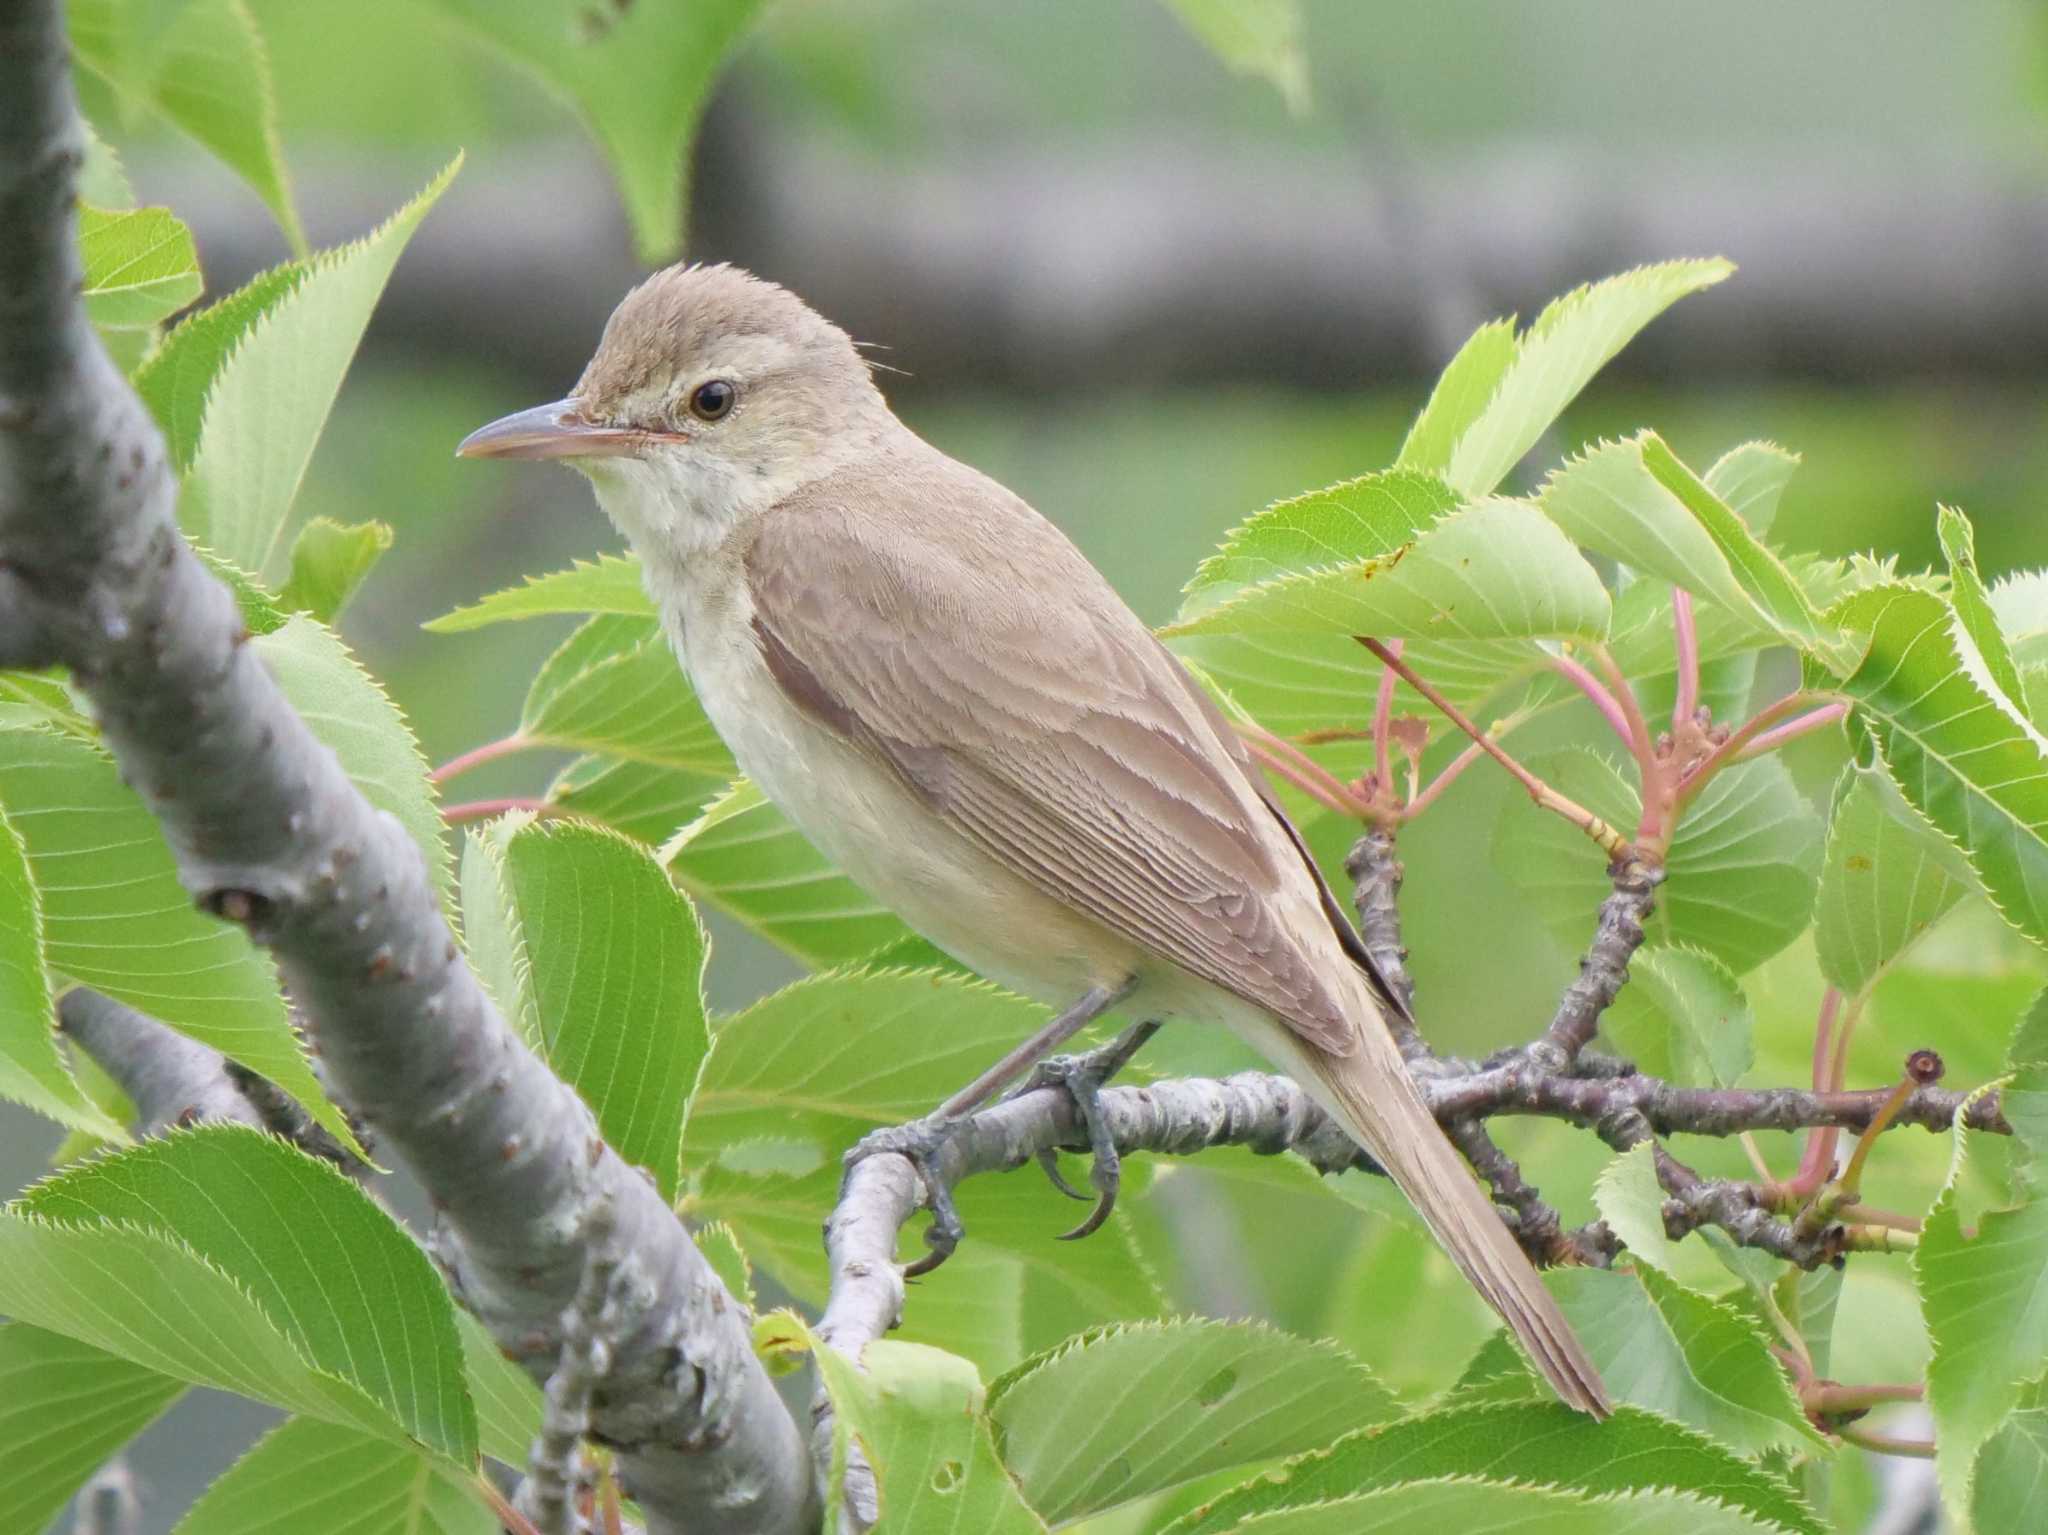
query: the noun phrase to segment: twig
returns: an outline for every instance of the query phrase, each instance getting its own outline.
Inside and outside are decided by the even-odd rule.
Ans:
[[[1521,783],[1538,805],[1565,817],[1616,858],[1627,852],[1627,843],[1621,834],[1594,814],[1543,782],[1506,752],[1490,735],[1481,731],[1439,691],[1421,678],[1385,645],[1373,638],[1360,636],[1358,641],[1383,661]]]
[[[228,1121],[263,1127],[263,1116],[228,1073],[226,1059],[217,1052],[104,995],[83,987],[72,987],[59,999],[58,1014],[61,1030],[94,1059],[122,1089],[136,1110],[136,1134],[147,1137],[171,1125],[207,1121]]]
[[[1838,701],[1821,707],[1778,726],[1757,733],[1735,754],[1734,761],[1748,760],[1779,748],[1792,740],[1846,717],[1849,707],[1847,703]]]
[[[10,571],[10,626],[40,634],[91,700],[111,751],[161,825],[185,883],[205,909],[240,923],[273,954],[335,1090],[418,1175],[441,1209],[438,1252],[460,1297],[537,1377],[553,1369],[558,1321],[584,1270],[580,1213],[607,1197],[646,1281],[612,1345],[613,1371],[594,1413],[656,1535],[700,1524],[708,1508],[733,1535],[795,1535],[814,1526],[816,1503],[800,1432],[753,1353],[746,1325],[662,1196],[604,1146],[582,1102],[519,1042],[462,959],[417,848],[398,824],[372,808],[295,714],[250,646],[233,597],[191,552],[176,524],[177,485],[160,431],[97,340],[84,312],[74,210],[82,148],[59,0],[23,0],[0,11],[0,563]]]
[[[1566,655],[1551,656],[1552,667],[1579,688],[1606,721],[1617,737],[1634,751],[1635,744],[1629,723],[1617,699],[1581,663]]]
[[[1482,744],[1474,743],[1466,748],[1432,779],[1430,783],[1411,798],[1401,811],[1403,820],[1411,820],[1423,812],[1475,761],[1485,753]]]
[[[580,1506],[585,1495],[594,1493],[594,1478],[582,1445],[591,1428],[591,1399],[610,1371],[608,1336],[615,1326],[613,1292],[626,1257],[616,1246],[616,1228],[607,1205],[601,1202],[590,1210],[583,1234],[588,1254],[585,1272],[573,1304],[564,1312],[561,1325],[562,1341],[556,1366],[545,1385],[543,1422],[530,1451],[528,1473],[513,1502],[533,1522],[538,1535],[590,1535],[591,1527]]]
[[[1613,890],[1599,908],[1595,937],[1581,963],[1580,974],[1567,989],[1552,1020],[1541,1039],[1530,1046],[1530,1056],[1543,1070],[1566,1071],[1596,1033],[1602,1013],[1612,1004],[1627,979],[1627,963],[1644,940],[1644,926],[1654,910],[1654,892],[1663,878],[1663,869],[1632,853],[1617,860],[1609,869]]]
[[[541,817],[558,812],[560,807],[551,801],[528,797],[507,797],[503,798],[466,802],[443,807],[441,813],[443,822],[452,826],[490,818],[521,810]]]
[[[507,737],[482,745],[460,754],[434,769],[429,775],[430,781],[438,785],[495,760],[529,749],[534,743],[516,732]]]
[[[1354,906],[1358,913],[1360,936],[1378,971],[1404,1008],[1413,1010],[1414,982],[1405,965],[1407,951],[1402,942],[1398,898],[1405,871],[1397,855],[1395,832],[1389,827],[1372,827],[1355,842],[1344,865],[1354,884]],[[1404,1058],[1412,1063],[1430,1058],[1433,1053],[1407,1016],[1389,1015],[1387,1022]]]
[[[124,1455],[117,1454],[98,1469],[77,1495],[72,1535],[139,1535],[141,1524],[141,1501],[135,1477]]]
[[[1674,737],[1696,721],[1700,676],[1697,627],[1690,592],[1674,584],[1672,591],[1674,637],[1677,677],[1672,723]]]
[[[1377,689],[1372,730],[1376,787],[1381,795],[1391,796],[1393,790],[1392,781],[1390,743],[1391,731],[1391,710],[1398,676],[1390,665],[1382,668]],[[1390,643],[1389,649],[1397,657],[1401,652],[1405,641],[1397,639]]]

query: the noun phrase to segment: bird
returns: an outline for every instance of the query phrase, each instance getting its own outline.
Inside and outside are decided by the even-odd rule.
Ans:
[[[570,395],[482,426],[457,448],[463,457],[558,460],[586,476],[602,509],[638,556],[648,595],[707,714],[744,772],[823,854],[932,943],[984,977],[1059,1010],[1053,1022],[944,1106],[922,1130],[932,1132],[1113,1005],[1141,1018],[1226,1026],[1305,1089],[1392,1179],[1564,1403],[1600,1418],[1610,1407],[1600,1376],[1557,1304],[1415,1089],[1385,1019],[1403,1007],[1378,972],[1304,844],[1217,704],[1065,535],[1012,491],[926,442],[898,420],[851,337],[788,290],[728,264],[679,264],[654,273],[620,301]],[[930,1150],[915,1126],[880,1149]],[[925,1169],[936,1226],[943,1194]]]

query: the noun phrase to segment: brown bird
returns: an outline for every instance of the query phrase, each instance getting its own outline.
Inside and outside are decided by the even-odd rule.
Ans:
[[[823,853],[942,949],[999,983],[1063,1009],[1053,1024],[940,1111],[966,1109],[1108,1007],[1228,1026],[1315,1097],[1398,1184],[1467,1278],[1504,1319],[1564,1402],[1599,1416],[1609,1405],[1598,1374],[1530,1264],[1416,1092],[1383,1019],[1393,1000],[1301,841],[1215,704],[1062,533],[1006,488],[930,446],[897,421],[849,337],[785,290],[727,266],[668,268],[623,300],[571,396],[488,425],[461,444],[465,456],[562,459],[582,471],[640,558],[648,591],[708,713],[745,771]],[[929,1136],[885,1134],[879,1145],[928,1152]],[[930,1173],[936,1228],[951,1210]]]

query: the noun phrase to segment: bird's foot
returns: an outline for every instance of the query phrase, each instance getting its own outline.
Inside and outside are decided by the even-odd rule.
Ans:
[[[1065,1091],[1087,1136],[1092,1159],[1090,1178],[1092,1196],[1071,1186],[1059,1170],[1055,1150],[1039,1151],[1037,1159],[1050,1181],[1062,1193],[1077,1200],[1095,1199],[1094,1208],[1078,1226],[1060,1235],[1060,1240],[1079,1240],[1098,1230],[1114,1209],[1120,1184],[1121,1160],[1100,1105],[1100,1092],[1160,1026],[1156,1021],[1135,1025],[1110,1043],[1085,1054],[1052,1056],[1039,1063],[1010,1097],[1051,1085]]]
[[[906,1279],[931,1273],[951,1256],[966,1233],[951,1196],[951,1182],[941,1169],[943,1155],[954,1137],[965,1128],[965,1120],[936,1114],[903,1124],[878,1129],[861,1138],[844,1156],[840,1198],[844,1198],[846,1181],[857,1164],[879,1154],[896,1154],[911,1162],[926,1189],[925,1203],[932,1216],[923,1237],[929,1253],[904,1268]]]

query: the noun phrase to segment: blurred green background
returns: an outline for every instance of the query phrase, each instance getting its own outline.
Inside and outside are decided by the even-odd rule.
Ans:
[[[1572,408],[1546,454],[1649,425],[1700,466],[1737,442],[1766,436],[1805,456],[1774,531],[1790,549],[1933,559],[1937,500],[1970,512],[1987,575],[2048,563],[2048,259],[2048,51],[2032,0],[1817,0],[1644,7],[1631,0],[1430,5],[1307,0],[1305,50],[1313,104],[1297,117],[1270,86],[1226,72],[1153,0],[786,0],[769,8],[715,97],[698,166],[691,257],[747,261],[863,316],[861,339],[889,345],[885,390],[924,436],[1011,485],[1067,530],[1150,621],[1171,616],[1182,581],[1228,527],[1269,501],[1386,465],[1447,352],[1473,323],[1638,260],[1711,251],[1647,248],[1657,231],[1731,209],[1712,246],[1745,270],[1661,326]],[[435,638],[419,623],[483,593],[618,544],[578,478],[548,466],[456,463],[452,446],[478,423],[565,391],[580,360],[550,329],[564,312],[589,318],[584,350],[631,273],[630,243],[600,161],[570,113],[474,39],[406,0],[251,0],[273,53],[288,157],[315,240],[341,238],[398,204],[460,145],[470,156],[458,186],[403,264],[316,459],[300,512],[392,524],[398,544],[341,624],[438,762],[508,732],[535,667],[570,626],[538,622]],[[1046,268],[1008,317],[972,313],[961,296],[1006,291],[1002,268],[931,289],[833,272],[833,219],[889,223],[890,207],[828,210],[793,178],[803,165],[860,166],[881,187],[952,175],[1028,208],[1044,186],[998,173],[1110,177],[1100,223],[1064,219],[1041,238],[1086,262],[1136,252],[1139,292],[1207,291],[1178,277],[1205,258],[1147,225],[1179,181],[1144,175],[1149,154],[1182,169],[1208,155],[1311,189],[1287,210],[1376,205],[1383,243],[1355,254],[1360,313],[1395,275],[1434,312],[1353,326],[1366,342],[1301,363],[1229,328],[1243,307],[1263,314],[1300,274],[1254,268],[1248,291],[1146,319],[1145,344],[1120,357],[1118,309]],[[1448,1267],[1393,1226],[1364,1239],[1308,1193],[1298,1209],[1220,1168],[1162,1178],[1139,1218],[1187,1217],[1191,1187],[1291,1245],[1301,1261],[1223,1277],[1191,1260],[1176,1289],[1193,1304],[1263,1310],[1289,1325],[1371,1342],[1377,1366],[1404,1388],[1443,1385],[1463,1361],[1441,1353]],[[1575,963],[1524,915],[1486,854],[1506,791],[1480,767],[1406,838],[1407,924],[1426,1028],[1451,1049],[1480,1050],[1535,1029]],[[1989,1076],[2039,964],[1970,919],[1883,988],[1851,1071],[1857,1083],[1888,1081],[1904,1048],[1938,1042],[1960,1081]],[[187,145],[114,121],[139,192],[192,220],[214,289],[272,258],[250,199]],[[1819,983],[1802,947],[1750,980],[1765,1043],[1755,1080],[1798,1080]],[[1912,1374],[1901,1270],[1849,1288],[1874,1374]],[[1591,1137],[1520,1125],[1506,1137],[1573,1210],[1604,1159]],[[789,962],[722,925],[714,961],[715,1000],[736,1007],[794,972]],[[1923,1204],[1945,1171],[1941,1146],[1898,1136],[1872,1173],[1892,1206]],[[152,1465],[166,1513],[231,1453],[235,1431],[215,1418],[206,1439]],[[521,756],[464,777],[459,798],[539,792],[559,759]],[[971,264],[976,242],[938,224],[895,231],[919,261]],[[420,275],[474,260],[491,282],[439,317]],[[3,1141],[12,1185],[29,1177],[56,1134],[10,1114]],[[1842,222],[1899,236],[1838,282]],[[1227,1041],[1166,1041],[1154,1064],[1235,1062]],[[524,193],[539,166],[588,190],[568,205]],[[1587,737],[1588,719],[1563,715],[1530,732],[1530,749]],[[1181,352],[1157,344],[1160,325],[1230,340]],[[547,253],[524,278],[493,245]],[[1610,170],[1628,194],[1587,201]],[[1804,767],[1817,790],[1829,769],[1824,748]],[[1699,1160],[1735,1171],[1725,1147]]]

